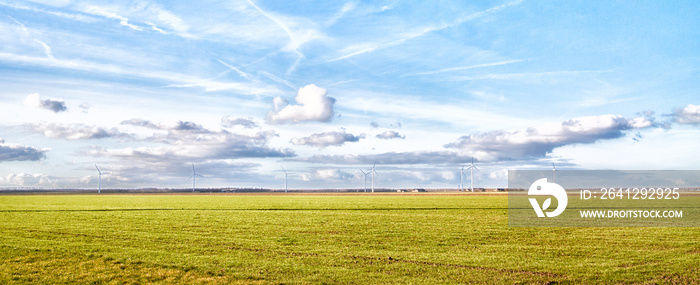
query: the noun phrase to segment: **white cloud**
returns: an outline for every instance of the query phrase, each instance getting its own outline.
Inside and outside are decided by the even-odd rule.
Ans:
[[[555,148],[566,145],[582,143],[592,143],[604,139],[614,139],[624,136],[626,130],[646,128],[653,126],[651,119],[643,118],[626,119],[622,116],[608,115],[596,116],[576,118],[559,123],[550,123],[539,127],[513,130],[497,130],[484,133],[474,134],[461,137],[459,141],[445,145],[446,148],[456,149],[462,152],[469,153],[480,160],[518,159],[535,158],[540,158],[551,152]]]
[[[153,129],[162,129],[162,127],[150,121],[143,119],[137,118],[133,118],[135,119],[131,119],[123,121],[119,124],[125,125],[129,125],[143,127]]]
[[[95,6],[91,5],[83,8],[82,11],[89,14],[105,17],[111,19],[118,20],[121,25],[132,29],[138,31],[143,31],[143,28],[137,26],[130,23],[128,18],[122,16],[117,14],[118,13],[113,12],[111,8]]]
[[[214,133],[200,125],[193,122],[180,120],[166,123],[162,123],[156,124],[150,121],[143,119],[136,118],[123,121],[119,124],[125,125],[129,125],[143,127],[151,129],[171,131],[175,132],[180,131],[190,133],[211,134],[209,133]]]
[[[386,131],[382,133],[375,136],[378,138],[383,139],[391,139],[396,138],[405,139],[405,136],[400,135],[398,132],[394,131]]]
[[[37,161],[46,158],[46,153],[51,149],[45,148],[41,149],[22,145],[13,143],[5,143],[4,139],[0,138],[0,162],[5,161]]]
[[[319,169],[315,170],[308,174],[302,174],[301,176],[303,181],[322,180],[330,180],[341,181],[353,179],[356,175],[342,171],[339,169]]]
[[[368,155],[314,155],[308,158],[300,158],[294,160],[317,163],[352,164],[369,164],[373,163],[392,164],[455,164],[468,162],[472,157],[480,161],[519,160],[543,159],[556,148],[568,145],[594,143],[600,140],[611,140],[625,136],[625,131],[655,127],[651,118],[642,118],[626,119],[622,116],[608,115],[597,116],[576,118],[558,123],[549,123],[539,127],[511,130],[498,130],[464,136],[457,142],[444,145],[447,150],[434,150],[399,152],[390,152]]]
[[[0,177],[0,185],[14,185],[21,186],[44,185],[49,185],[52,183],[50,178],[45,174],[30,174],[22,173],[16,174],[12,173],[4,177]]]
[[[654,125],[654,124],[653,120],[649,118],[639,117],[628,120],[628,125],[633,129],[638,129],[650,127]]]
[[[223,128],[232,128],[238,126],[240,126],[244,128],[249,129],[259,128],[259,125],[255,123],[252,119],[237,118],[233,118],[233,117],[228,116],[223,118],[221,123]]]
[[[700,105],[689,104],[686,107],[677,109],[674,114],[676,122],[680,124],[685,124],[700,125]]]
[[[147,137],[138,139],[140,141],[164,144],[156,147],[133,147],[118,149],[94,149],[90,154],[94,156],[108,156],[113,157],[145,160],[154,163],[159,161],[166,162],[196,158],[214,160],[259,157],[286,157],[295,155],[291,149],[274,149],[267,146],[268,139],[278,135],[272,131],[262,131],[249,135],[232,133],[225,130],[216,131],[207,129],[197,123],[186,121],[177,121],[172,123],[158,124],[142,119],[129,119],[120,124],[144,127],[158,131]]]
[[[333,119],[334,112],[333,108],[335,102],[334,98],[327,96],[327,90],[319,87],[313,84],[304,87],[300,88],[295,99],[297,105],[289,105],[282,107],[284,100],[280,97],[274,98],[275,110],[267,113],[267,122],[274,124],[297,123],[308,121],[314,121],[327,122]]]
[[[47,137],[54,138],[60,138],[68,140],[82,140],[93,139],[116,138],[120,138],[124,139],[133,137],[133,135],[121,132],[115,128],[108,129],[100,127],[81,124],[59,124],[42,122],[40,123],[34,123],[28,124],[28,127],[35,132],[40,133]]]
[[[41,101],[40,94],[36,93],[32,93],[27,96],[23,102],[23,103],[25,106],[34,107],[41,107]]]
[[[398,152],[388,152],[379,154],[363,155],[350,154],[340,155],[313,155],[313,157],[293,159],[299,161],[315,163],[346,164],[365,164],[370,165],[374,163],[398,165],[396,164],[429,164],[433,165],[442,164],[454,164],[465,163],[471,159],[470,155],[451,150],[443,150],[439,151],[420,151]]]
[[[163,26],[184,38],[189,38],[194,37],[189,33],[190,28],[188,24],[182,19],[180,17],[156,4],[152,3],[140,3],[132,8],[137,15],[148,20],[147,24],[151,25],[151,28],[166,35],[168,33],[155,26],[154,22]]]
[[[320,133],[314,134],[308,137],[298,138],[293,138],[290,142],[296,145],[306,145],[315,146],[321,148],[333,145],[334,146],[338,146],[342,145],[347,142],[356,142],[365,137],[365,134],[360,134],[358,137],[350,133],[346,133],[344,130],[341,132],[336,132],[338,131]]]
[[[44,42],[43,42],[39,40],[35,39],[35,42],[39,43],[44,49],[45,53],[48,58],[52,58],[53,59],[54,57],[50,46]]]
[[[42,99],[39,93],[32,93],[27,96],[23,102],[25,106],[40,108],[46,109],[52,111],[56,113],[68,110],[63,100],[51,99]]]

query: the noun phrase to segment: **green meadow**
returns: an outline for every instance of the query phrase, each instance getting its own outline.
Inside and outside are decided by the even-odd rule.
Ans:
[[[241,195],[42,195],[0,196],[0,284],[51,283],[141,284],[146,283],[220,284],[397,283],[433,284],[468,283],[506,284],[605,283],[694,284],[700,283],[700,230],[696,228],[646,228],[636,227],[586,228],[513,228],[508,226],[507,196],[447,195],[410,195],[397,193],[389,195]]]

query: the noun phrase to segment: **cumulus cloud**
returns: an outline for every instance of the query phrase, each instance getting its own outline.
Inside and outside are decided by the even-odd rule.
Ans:
[[[67,108],[64,101],[55,99],[42,99],[39,93],[32,93],[27,96],[23,102],[23,104],[27,106],[46,109],[52,111],[56,113],[62,112],[67,110]]]
[[[341,133],[336,131],[313,134],[309,137],[297,138],[293,138],[290,142],[296,145],[306,145],[315,146],[321,148],[333,145],[334,146],[338,146],[342,145],[347,142],[356,142],[363,138],[365,138],[365,134],[361,134],[357,136],[350,133],[346,133],[344,129]]]
[[[191,174],[191,162],[183,160],[165,160],[156,162],[148,162],[139,164],[129,163],[122,163],[118,165],[112,165],[110,178],[126,182],[129,184],[156,185],[161,187],[165,185],[180,184],[182,187],[187,185],[186,179]],[[208,161],[198,161],[195,163],[197,172],[205,177],[197,180],[198,186],[201,181],[209,182],[221,180],[247,182],[257,179],[261,179],[255,172],[255,168],[260,164],[245,162],[220,160]],[[143,171],[145,166],[148,171]],[[191,181],[189,185],[191,188]]]
[[[269,123],[274,124],[299,123],[309,121],[314,121],[327,122],[332,120],[334,113],[333,107],[336,99],[327,96],[327,90],[319,87],[313,84],[304,87],[300,88],[295,99],[297,105],[287,105],[287,101],[278,96],[273,100],[274,106],[274,110],[269,112],[266,119]]]
[[[499,130],[483,133],[469,135],[461,137],[459,141],[445,145],[444,147],[470,153],[481,160],[518,159],[543,157],[554,149],[565,145],[593,143],[599,140],[618,138],[624,136],[627,130],[647,128],[655,125],[649,118],[641,118],[627,119],[621,116],[609,115],[596,116],[576,118],[559,123],[551,123],[535,128],[512,130]]]
[[[685,107],[676,109],[673,115],[675,117],[675,121],[680,124],[700,125],[700,105],[689,104]]]
[[[244,128],[249,129],[257,128],[259,127],[253,120],[249,119],[240,118],[224,117],[221,123],[224,128],[232,128],[236,126],[240,126]]]
[[[32,147],[20,145],[21,144],[6,144],[4,140],[0,138],[0,161],[36,161],[46,158],[45,154],[50,150],[46,148],[40,149]]]
[[[332,180],[341,181],[353,179],[356,175],[342,171],[339,169],[320,169],[312,171],[311,173],[301,175],[302,180],[306,181],[319,180]]]
[[[210,132],[202,126],[197,124],[193,122],[185,121],[178,121],[173,125],[169,126],[165,126],[164,129],[169,129],[181,131],[189,131],[207,133]]]
[[[93,139],[116,138],[126,139],[134,137],[130,134],[124,133],[115,128],[107,129],[95,126],[91,126],[82,124],[70,124],[66,125],[51,123],[37,123],[29,124],[29,128],[35,132],[40,133],[47,137],[56,138],[60,138],[70,140],[84,140]]]
[[[10,174],[4,177],[0,177],[0,185],[11,185],[22,186],[45,185],[49,185],[52,183],[50,178],[45,174],[32,174],[20,173],[18,174]]]
[[[386,131],[382,133],[375,136],[378,138],[383,139],[392,139],[396,138],[405,139],[405,136],[400,135],[398,132],[394,131]]]
[[[159,146],[116,149],[104,149],[96,148],[90,151],[89,155],[114,157],[122,159],[133,159],[155,163],[162,161],[173,162],[185,160],[213,160],[268,157],[291,157],[296,155],[291,149],[275,149],[267,146],[267,142],[273,137],[279,136],[273,131],[260,131],[254,134],[238,134],[223,130],[216,131],[207,129],[193,122],[179,121],[172,124],[157,124],[141,119],[131,119],[121,123],[125,124],[139,126],[165,131],[166,132],[157,132],[150,136],[138,140],[163,144]]]
[[[593,143],[600,140],[621,138],[628,131],[642,129],[656,126],[651,118],[642,118],[626,119],[620,116],[605,115],[600,116],[576,118],[562,122],[546,124],[540,127],[506,131],[500,130],[463,136],[457,142],[446,144],[444,150],[417,151],[405,152],[390,152],[378,154],[364,155],[349,154],[345,155],[317,155],[307,158],[299,158],[295,160],[316,163],[357,164],[370,164],[374,163],[389,164],[457,164],[469,162],[473,157],[480,161],[516,160],[542,159],[555,148],[567,145]]]
[[[402,124],[401,122],[397,122],[391,123],[387,126],[383,126],[378,123],[379,122],[373,121],[369,125],[373,128],[386,127],[392,129],[398,129],[402,128]]]
[[[290,149],[280,149],[269,147],[266,143],[277,134],[270,131],[264,131],[249,135],[231,133],[224,130],[220,131],[205,130],[206,132],[186,130],[180,130],[174,128],[167,130],[166,134],[159,133],[143,139],[156,145],[120,148],[108,148],[95,146],[86,151],[85,155],[100,158],[109,158],[113,163],[112,177],[125,179],[129,184],[140,183],[160,183],[159,186],[173,183],[173,179],[185,177],[182,182],[191,174],[191,161],[196,164],[197,172],[205,176],[202,181],[216,182],[227,181],[239,181],[243,182],[256,181],[265,181],[271,179],[254,172],[258,164],[244,161],[248,158],[273,158],[292,157],[296,154]]]
[[[161,129],[161,127],[148,120],[138,118],[135,118],[127,120],[121,122],[120,124],[125,125],[129,125],[143,127],[153,129]]]
[[[267,132],[261,132],[252,136],[236,134],[225,132],[213,132],[203,135],[180,133],[170,133],[164,136],[155,136],[146,140],[166,144],[162,146],[152,147],[129,148],[114,150],[108,150],[101,152],[108,156],[139,158],[152,161],[178,159],[228,159],[247,158],[270,157],[289,157],[295,155],[293,151],[289,149],[274,149],[266,146],[266,143],[271,134]]]
[[[471,158],[468,154],[450,150],[441,150],[439,151],[422,151],[400,152],[391,152],[379,154],[363,155],[348,154],[344,155],[314,155],[311,157],[294,159],[297,161],[301,161],[315,163],[340,164],[365,164],[370,165],[374,163],[385,164],[430,164],[434,165],[441,164],[456,164],[469,162]]]
[[[143,127],[151,129],[160,130],[166,130],[185,131],[201,133],[207,133],[210,131],[200,125],[193,122],[180,120],[172,123],[161,124],[156,124],[148,120],[136,118],[123,121],[119,124],[125,125],[129,125]]]
[[[278,136],[276,132],[270,130],[266,131],[259,131],[253,134],[241,134],[233,133],[223,129],[218,131],[208,129],[194,122],[186,121],[179,121],[172,123],[154,123],[150,121],[139,118],[122,121],[120,124],[138,126],[156,130],[165,131],[155,133],[148,137],[142,138],[140,140],[178,146],[182,155],[189,153],[196,153],[188,151],[191,147],[200,149],[203,155],[207,157],[215,158],[214,153],[224,158],[243,157],[281,157],[294,156],[294,152],[288,149],[280,150],[268,148],[265,145],[270,138]],[[225,122],[231,121],[250,126],[255,123],[250,120],[242,119],[234,119],[232,120],[222,120]],[[148,152],[161,153],[161,151],[155,151],[159,148],[149,148]]]

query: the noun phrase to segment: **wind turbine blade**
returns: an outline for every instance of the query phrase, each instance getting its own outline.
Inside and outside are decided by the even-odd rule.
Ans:
[[[192,167],[193,173],[196,173],[194,163],[192,163]]]
[[[366,174],[361,168],[359,169],[363,174],[364,175],[366,176],[367,172]]]
[[[282,170],[283,170],[285,174],[287,174],[286,170],[284,168],[280,166]]]
[[[102,174],[102,173],[96,164],[95,163],[96,170],[97,168],[98,173]]]

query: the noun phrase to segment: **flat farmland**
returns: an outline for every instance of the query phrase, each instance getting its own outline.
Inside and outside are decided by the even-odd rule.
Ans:
[[[508,226],[507,195],[411,195],[397,193],[385,195],[298,195],[246,195],[242,194],[210,195],[0,195],[0,283],[95,283],[130,284],[153,283],[213,284],[404,283],[432,284],[439,283],[540,283],[606,283],[699,284],[700,232],[697,228],[513,228]]]

